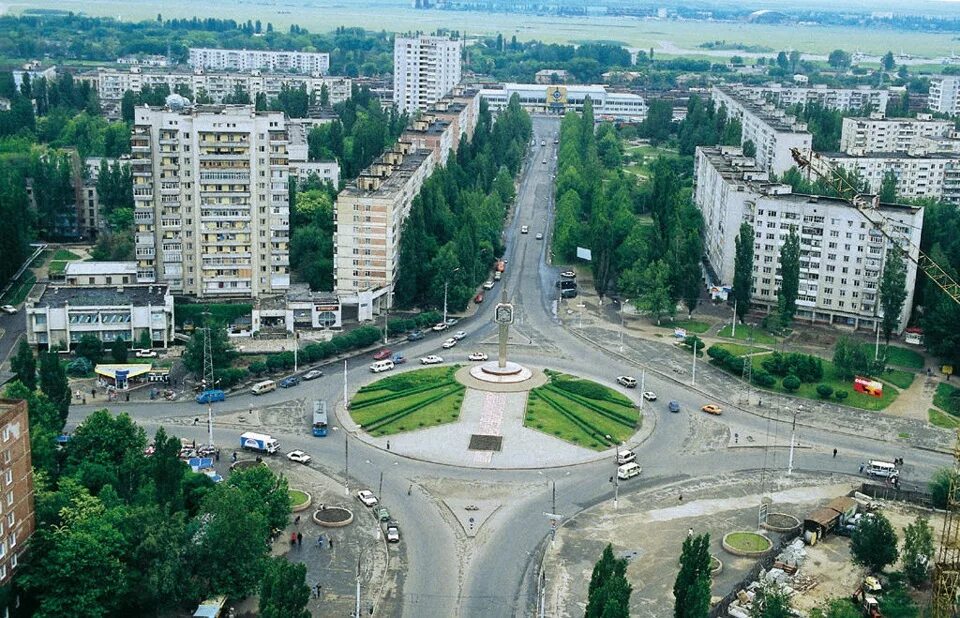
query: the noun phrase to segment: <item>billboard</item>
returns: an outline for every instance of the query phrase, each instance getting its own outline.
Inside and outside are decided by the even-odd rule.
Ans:
[[[564,86],[548,86],[546,89],[546,102],[548,106],[565,106],[567,102],[567,88]]]
[[[578,246],[576,249],[576,257],[588,261],[592,261],[592,253],[591,249],[580,247]]]
[[[878,398],[882,397],[883,391],[883,384],[879,381],[864,377],[858,376],[855,377],[853,387],[855,391],[863,393]]]

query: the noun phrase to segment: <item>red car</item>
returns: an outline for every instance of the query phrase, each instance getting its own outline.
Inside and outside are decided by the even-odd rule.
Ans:
[[[393,354],[391,350],[387,349],[382,349],[373,355],[373,360],[386,360],[390,358]]]
[[[484,295],[481,291],[481,293],[479,293],[475,296],[474,301],[477,304],[481,304],[484,300]]]

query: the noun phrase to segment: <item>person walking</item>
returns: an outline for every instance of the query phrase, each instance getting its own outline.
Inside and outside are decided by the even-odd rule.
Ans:
[[[386,450],[390,451],[390,443],[388,439],[386,442]]]
[[[835,447],[833,450],[833,458],[836,458],[838,451]]]
[[[329,549],[333,550],[333,542],[332,535],[328,540],[329,545]]]
[[[859,467],[859,472],[862,474],[864,470],[864,466],[865,467],[863,463],[861,463]]]
[[[302,545],[303,536],[302,532],[297,532],[296,536],[297,538],[297,543],[298,547],[301,547]]]

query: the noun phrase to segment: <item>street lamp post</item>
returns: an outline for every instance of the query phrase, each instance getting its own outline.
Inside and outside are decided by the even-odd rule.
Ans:
[[[691,385],[695,386],[696,373],[696,369],[697,349],[698,338],[694,334],[693,354],[692,369],[692,378]]]
[[[450,277],[448,274],[443,280],[443,323],[446,324],[447,322],[447,286],[450,285]],[[460,272],[460,268],[454,268],[450,273],[451,275],[456,272]]]
[[[619,350],[622,354],[624,348],[623,347],[623,333],[625,324],[624,319],[623,309],[625,304],[629,303],[629,299],[626,299],[621,302],[620,307],[620,323],[619,346]]]

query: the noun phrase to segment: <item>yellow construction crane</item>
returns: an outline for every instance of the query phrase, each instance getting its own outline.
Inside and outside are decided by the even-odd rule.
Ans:
[[[958,430],[957,441],[954,450],[955,466],[947,497],[947,505],[939,548],[934,567],[932,607],[932,618],[952,618],[958,615],[958,596],[960,592],[960,503],[957,498],[958,486],[960,479],[960,430]],[[852,205],[885,237],[899,247],[903,241],[890,234],[885,226],[886,220],[878,211],[879,201],[877,197],[864,195],[842,174],[816,153],[805,154],[795,147],[790,151],[799,168],[808,170],[831,184],[840,197]],[[908,247],[903,252],[908,258],[955,302],[960,304],[960,287],[954,279],[917,247]],[[916,249],[917,258],[912,257],[910,249]]]
[[[809,155],[794,147],[791,152],[799,168],[809,170],[830,184],[840,197],[855,207],[865,219],[869,222],[886,238],[902,249],[905,256],[913,262],[928,277],[955,302],[960,304],[960,285],[947,272],[916,246],[912,247],[901,247],[905,240],[894,237],[887,231],[885,218],[876,211],[880,201],[877,196],[864,195],[843,175],[818,154],[811,151]],[[916,258],[911,254],[910,248],[916,249]]]

